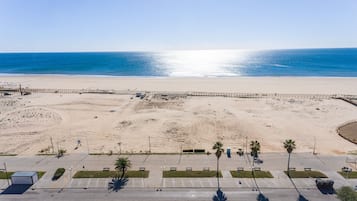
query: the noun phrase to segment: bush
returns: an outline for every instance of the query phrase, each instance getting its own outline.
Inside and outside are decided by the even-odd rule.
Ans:
[[[344,186],[342,187],[341,188],[337,190],[337,197],[342,201],[353,201],[357,200],[357,193],[353,191],[352,187]]]
[[[65,170],[64,168],[58,168],[55,173],[53,177],[52,176],[52,180],[57,180],[58,179],[64,174]]]
[[[59,149],[58,152],[57,157],[59,158],[63,156],[66,152],[66,150],[64,149]]]

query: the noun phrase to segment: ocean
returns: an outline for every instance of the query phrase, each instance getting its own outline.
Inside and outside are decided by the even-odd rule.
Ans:
[[[6,75],[9,74],[43,74],[109,76],[143,76],[166,77],[214,77],[237,76],[313,76],[342,77],[357,77],[357,48],[339,48],[337,49],[302,49],[280,50],[262,50],[258,51],[240,50],[198,50],[176,51],[154,52],[102,52],[52,53],[0,53],[0,74]]]

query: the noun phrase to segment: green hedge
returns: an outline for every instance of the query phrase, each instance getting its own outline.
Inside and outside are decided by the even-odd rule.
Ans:
[[[112,178],[116,177],[121,176],[121,172],[115,171],[77,171],[73,177],[74,178]],[[125,175],[125,177],[132,178],[147,178],[149,174],[149,171],[127,171]]]
[[[39,180],[46,172],[42,171],[38,171],[37,173],[38,175]],[[6,173],[4,172],[0,172],[0,179],[6,179]],[[7,172],[8,179],[11,179],[11,175],[15,173],[16,172]]]
[[[65,170],[64,168],[58,168],[54,174],[54,177],[53,175],[52,180],[57,180],[58,179],[64,174]]]
[[[253,176],[252,171],[230,171],[230,172],[232,176],[232,177],[237,178],[253,178]],[[273,178],[272,174],[268,171],[254,171],[254,177],[257,178]]]
[[[11,178],[11,175],[15,172],[7,172],[7,178],[6,177],[6,173],[4,172],[0,172],[0,179],[9,179]]]
[[[292,171],[294,170],[290,171],[290,177],[293,178],[326,178],[328,177],[324,174],[318,171]],[[287,172],[288,171],[284,171],[285,174],[288,175]]]

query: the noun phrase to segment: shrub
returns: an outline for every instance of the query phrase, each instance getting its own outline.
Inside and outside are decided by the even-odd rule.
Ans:
[[[52,176],[52,180],[57,180],[58,179],[64,174],[65,170],[64,168],[58,168],[55,173],[53,177]]]

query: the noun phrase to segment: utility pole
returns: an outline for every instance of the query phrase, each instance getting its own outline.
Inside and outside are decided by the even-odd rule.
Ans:
[[[151,153],[151,140],[150,136],[148,137],[149,141],[149,153]]]
[[[87,150],[87,154],[89,155],[90,151],[89,153],[89,145],[87,136],[86,137]]]
[[[245,149],[246,153],[248,153],[248,136],[246,136],[246,140]]]
[[[121,155],[121,142],[118,143],[119,149],[119,155]]]
[[[53,140],[51,136],[50,138],[52,150],[52,154],[54,154],[54,149]]]
[[[20,95],[22,96],[23,95],[22,90],[21,83],[19,86]]]
[[[313,155],[316,155],[316,137],[314,137],[314,142],[313,151]]]

